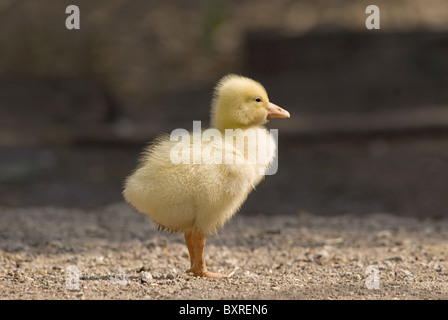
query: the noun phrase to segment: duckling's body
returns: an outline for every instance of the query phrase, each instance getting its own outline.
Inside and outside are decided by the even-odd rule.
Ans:
[[[237,212],[249,193],[264,177],[260,172],[265,171],[275,156],[275,143],[268,131],[260,131],[259,134],[266,134],[270,145],[265,160],[253,164],[249,164],[243,150],[239,150],[236,144],[229,145],[223,142],[222,148],[214,148],[216,152],[220,152],[225,159],[225,152],[231,152],[235,155],[233,164],[208,164],[208,160],[203,157],[209,154],[202,153],[201,163],[195,164],[172,163],[170,157],[171,150],[178,142],[165,139],[148,148],[141,161],[141,165],[127,181],[125,192],[125,197],[137,210],[150,216],[153,221],[162,228],[174,232],[198,232],[206,234],[213,233]],[[194,151],[193,141],[190,146],[191,155]],[[203,142],[201,150],[209,146]],[[238,134],[244,135],[245,130]]]
[[[161,228],[174,232],[183,232],[190,253],[191,267],[188,271],[198,276],[218,277],[223,276],[206,270],[203,252],[206,235],[213,233],[235,214],[246,199],[251,190],[262,180],[265,172],[275,156],[276,144],[268,130],[260,130],[270,117],[290,117],[288,112],[270,103],[263,87],[258,83],[250,79],[233,75],[222,78],[216,89],[212,107],[212,128],[223,135],[222,143],[212,143],[210,139],[202,139],[199,149],[192,139],[186,144],[191,161],[184,163],[173,163],[171,152],[179,142],[170,140],[168,136],[161,137],[154,144],[147,148],[136,171],[127,179],[123,193],[126,200],[139,211],[146,214]],[[257,141],[264,140],[267,144],[237,144],[238,139],[255,133]],[[230,141],[225,139],[226,129],[233,129],[234,138]],[[249,152],[256,152],[258,157],[256,162],[248,161]],[[219,164],[214,163],[216,153],[223,155]],[[189,134],[181,138],[191,138],[194,134]],[[194,159],[200,159],[200,163],[195,163]],[[224,160],[233,159],[232,164]],[[259,152],[258,148],[264,148],[263,152]]]

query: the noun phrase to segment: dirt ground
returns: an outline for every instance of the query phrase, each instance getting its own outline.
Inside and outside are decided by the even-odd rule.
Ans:
[[[434,220],[379,214],[372,214],[361,216],[345,215],[325,217],[302,212],[288,216],[237,215],[216,235],[209,238],[206,248],[206,257],[210,270],[231,274],[229,278],[219,279],[196,278],[183,272],[190,266],[183,236],[159,232],[147,217],[136,212],[122,202],[104,207],[85,210],[55,207],[11,208],[0,208],[0,299],[270,299],[446,299],[448,295],[448,219]]]

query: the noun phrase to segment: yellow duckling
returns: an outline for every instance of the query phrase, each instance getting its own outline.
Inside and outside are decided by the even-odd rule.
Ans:
[[[139,211],[146,214],[162,229],[184,233],[190,257],[191,268],[186,271],[198,276],[217,278],[225,276],[207,270],[203,252],[207,235],[213,233],[235,214],[246,199],[251,190],[260,182],[275,156],[276,146],[272,136],[263,126],[270,118],[290,118],[290,113],[270,102],[265,89],[261,84],[251,79],[236,75],[226,75],[216,86],[211,109],[211,121],[212,129],[226,137],[221,139],[205,139],[205,130],[199,150],[191,139],[186,145],[187,161],[173,161],[173,154],[177,154],[179,142],[167,136],[163,136],[145,150],[138,167],[126,180],[123,193],[125,200]],[[256,133],[255,143],[237,143],[238,139],[245,142],[251,139],[250,130]],[[263,144],[257,143],[261,134],[269,141]],[[248,161],[251,154],[259,156],[256,161]],[[227,139],[228,129],[232,129],[232,140]],[[264,148],[263,152],[259,152],[258,148]],[[218,161],[222,159],[233,161]]]

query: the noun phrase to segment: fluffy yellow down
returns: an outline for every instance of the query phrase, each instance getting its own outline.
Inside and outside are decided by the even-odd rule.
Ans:
[[[274,140],[268,131],[258,131],[258,134],[266,134],[268,143],[262,153],[263,158],[252,164],[247,162],[248,148],[258,148],[258,145],[240,145],[236,143],[225,143],[224,136],[224,129],[236,129],[236,135],[244,135],[248,129],[264,128],[269,102],[265,89],[257,82],[245,77],[231,75],[223,78],[216,87],[211,112],[213,127],[221,131],[224,143],[212,146],[215,150],[221,152],[224,158],[226,153],[233,154],[235,161],[231,164],[208,164],[207,153],[202,153],[202,160],[200,164],[187,163],[174,164],[170,157],[171,150],[179,141],[171,141],[168,135],[159,138],[145,150],[137,168],[126,180],[123,193],[125,200],[139,211],[146,214],[161,228],[172,232],[199,233],[208,234],[213,233],[235,214],[246,199],[249,193],[265,176],[259,173],[265,171],[274,158],[276,146]],[[190,148],[191,161],[194,157],[193,152],[198,152],[191,141]],[[202,150],[207,147],[207,143],[202,142]],[[261,104],[256,97],[262,99]]]

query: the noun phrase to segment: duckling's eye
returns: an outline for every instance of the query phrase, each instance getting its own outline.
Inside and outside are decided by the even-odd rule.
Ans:
[[[261,102],[262,101],[261,98],[256,98],[255,101],[257,102]]]

